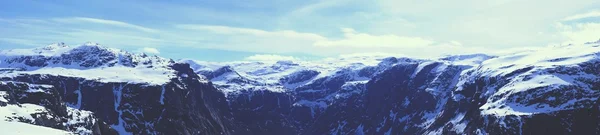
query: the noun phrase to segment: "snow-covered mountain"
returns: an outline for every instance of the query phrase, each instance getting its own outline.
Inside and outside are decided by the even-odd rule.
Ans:
[[[174,61],[156,56],[149,56],[145,54],[136,54],[117,49],[103,47],[96,43],[87,43],[74,47],[70,47],[61,42],[43,47],[31,49],[0,50],[0,68],[5,71],[12,71],[1,75],[6,77],[17,76],[20,74],[41,74],[56,75],[72,77],[77,77],[104,82],[133,82],[138,83],[161,84],[168,82],[174,71],[167,66],[174,63]]]
[[[0,87],[0,120],[28,123],[80,134],[310,134],[557,134],[596,134],[600,132],[600,105],[597,101],[600,96],[600,45],[595,43],[580,45],[561,46],[497,56],[483,54],[455,55],[432,59],[418,59],[403,57],[382,57],[360,56],[334,58],[312,61],[225,62],[221,63],[186,60],[175,61],[155,56],[136,54],[91,43],[70,47],[63,44],[54,44],[43,48],[4,50],[0,51],[1,80]]]
[[[480,65],[483,61],[496,57],[482,54],[456,55],[433,60],[387,57],[354,56],[335,59],[331,58],[317,61],[282,61],[260,62],[238,62],[218,63],[184,60],[179,62],[189,63],[196,73],[206,76],[220,90],[228,95],[228,100],[235,117],[262,118],[264,119],[246,119],[247,125],[259,125],[252,130],[256,134],[302,134],[311,128],[319,118],[326,114],[331,106],[336,106],[355,96],[363,96],[367,93],[368,83],[375,81],[387,71],[395,67],[402,67],[410,65],[419,65],[411,68],[415,71],[407,75],[415,79],[421,70],[426,70],[437,76],[445,77],[428,82],[438,87],[449,87],[454,78],[460,71]],[[428,89],[434,94],[444,93],[435,89]],[[443,75],[444,71],[453,71],[452,75]],[[313,134],[334,134],[328,132],[310,133]],[[276,123],[269,126],[260,123]],[[337,133],[344,134],[342,131]]]
[[[228,95],[228,101],[236,118],[241,118],[249,125],[257,125],[251,131],[257,134],[352,134],[356,133],[373,134],[487,134],[580,133],[596,133],[598,128],[574,130],[586,126],[572,126],[598,121],[598,115],[587,109],[597,107],[599,83],[598,59],[600,52],[599,44],[586,44],[554,47],[534,51],[522,52],[500,56],[492,56],[481,54],[448,56],[437,59],[385,58],[361,57],[315,61],[239,62],[215,63],[186,60],[182,61],[191,65],[195,72],[206,76],[222,91]],[[541,118],[558,127],[553,130],[540,129]],[[563,117],[573,112],[587,112],[587,115]],[[576,120],[583,117],[589,120]]]
[[[223,94],[215,89],[206,79],[195,74],[187,64],[176,63],[172,60],[159,57],[131,53],[117,49],[108,48],[92,43],[87,43],[82,45],[71,47],[61,44],[53,44],[45,47],[29,49],[0,50],[0,83],[0,121],[20,122],[43,126],[80,134],[229,134],[236,133]]]

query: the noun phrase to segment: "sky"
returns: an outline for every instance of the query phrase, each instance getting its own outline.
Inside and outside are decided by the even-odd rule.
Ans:
[[[282,0],[201,0],[153,1],[90,0],[82,1],[60,0],[53,1],[35,0],[19,0],[17,1],[0,1],[0,49],[31,48],[58,42],[63,42],[69,45],[78,45],[87,42],[95,42],[105,46],[136,52],[143,52],[176,59],[194,59],[207,61],[266,60],[304,60],[355,54],[424,57],[433,57],[454,54],[487,53],[492,54],[545,47],[598,41],[600,37],[600,0],[459,0],[381,0],[377,1],[361,0],[304,0],[300,1]]]

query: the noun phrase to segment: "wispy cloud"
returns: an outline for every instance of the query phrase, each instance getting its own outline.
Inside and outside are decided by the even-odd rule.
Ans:
[[[268,31],[259,29],[245,28],[226,26],[219,26],[195,24],[192,25],[188,24],[183,25],[176,25],[173,27],[180,28],[179,33],[187,33],[182,35],[187,35],[191,34],[198,35],[206,35],[214,38],[206,39],[198,43],[207,48],[240,51],[263,53],[284,53],[307,52],[309,47],[317,41],[322,40],[326,40],[326,38],[320,35],[312,33],[303,33],[290,30],[272,31]]]
[[[271,54],[256,54],[258,55],[254,55],[246,57],[245,60],[254,61],[273,61],[290,60],[298,60],[298,59],[292,56],[286,56]]]
[[[590,23],[579,23],[570,25],[561,23],[557,24],[557,26],[560,30],[560,36],[566,40],[561,43],[562,44],[582,44],[588,42],[596,41],[600,39],[600,23],[594,23],[588,22]]]
[[[565,45],[568,44],[580,44],[597,41],[600,39],[600,10],[590,11],[591,12],[580,13],[566,17],[559,22],[555,22],[555,26],[558,32],[556,38],[559,38],[563,41],[555,44]]]
[[[290,30],[274,31],[267,31],[259,29],[247,28],[234,27],[226,26],[211,25],[193,24],[180,24],[174,26],[177,28],[191,30],[196,30],[213,32],[219,34],[237,35],[244,34],[242,35],[264,36],[275,36],[292,37],[307,38],[320,39],[325,38],[321,36],[316,34],[310,33],[302,33]]]
[[[271,32],[266,31],[257,29],[245,28],[234,27],[224,26],[212,25],[192,24],[179,24],[174,26],[177,28],[192,30],[197,30],[214,32],[220,34],[241,34],[260,35],[265,35],[271,33]]]
[[[136,51],[138,52],[153,54],[160,54],[160,51],[158,49],[149,47],[144,47],[139,49]]]
[[[170,50],[197,48],[260,54],[298,55],[337,56],[341,54],[379,52],[383,54],[404,54],[410,56],[418,56],[481,52],[490,52],[512,48],[537,47],[553,43],[578,43],[598,40],[600,17],[598,0],[583,0],[569,1],[567,5],[561,0],[536,0],[526,1],[512,0],[488,1],[472,0],[450,1],[439,0],[423,1],[383,0],[379,1],[349,0],[336,0],[332,1],[301,1],[279,2],[266,1],[250,2],[230,2],[220,3],[199,1],[177,2],[124,2],[118,5],[112,3],[98,2],[92,5],[74,2],[64,2],[60,4],[24,1],[14,2],[32,6],[22,7],[24,11],[32,11],[32,13],[12,14],[8,16],[0,16],[0,42],[5,43],[26,45],[57,42],[76,44],[89,41],[101,43],[108,46],[136,50],[144,47],[155,48],[163,55],[168,55]],[[100,9],[117,6],[114,11]],[[51,14],[39,14],[45,11],[58,11]],[[195,52],[182,55],[195,56]],[[542,2],[545,6],[537,6]],[[128,18],[124,20],[115,18]],[[243,59],[244,55],[237,58]]]
[[[391,54],[407,54],[411,56],[426,57],[450,54],[463,53],[472,53],[489,50],[481,47],[468,47],[457,41],[439,42],[429,39],[421,37],[407,37],[390,34],[380,35],[376,35],[358,32],[351,28],[342,28],[341,32],[343,36],[340,38],[334,38],[312,33],[303,33],[289,30],[281,31],[269,31],[257,29],[245,28],[241,28],[226,26],[198,25],[176,25],[177,28],[187,30],[209,32],[223,35],[216,39],[220,41],[220,44],[212,46],[213,48],[238,51],[246,51],[260,53],[300,53],[324,56],[336,56],[341,54],[378,52],[382,54],[386,53]],[[258,58],[263,58],[267,56],[262,56]],[[205,47],[210,45],[204,44]]]
[[[39,46],[38,42],[26,39],[9,38],[0,38],[0,41],[6,42],[18,45],[35,46]]]
[[[344,38],[339,40],[326,40],[317,42],[313,45],[323,47],[344,47],[367,48],[376,48],[380,47],[393,48],[410,48],[426,46],[430,45],[434,43],[434,41],[429,40],[419,37],[404,37],[390,34],[386,35],[372,35],[364,33],[357,33],[354,29],[348,28],[343,28],[342,30],[344,34]]]
[[[326,9],[335,6],[339,6],[337,5],[345,3],[348,1],[338,0],[328,0],[326,1],[318,1],[315,3],[309,4],[298,8],[290,12],[287,16],[294,16],[307,15],[312,14],[312,13],[322,9]]]
[[[564,18],[563,21],[570,21],[582,19],[587,18],[600,17],[600,11],[592,11],[590,12],[584,13],[582,14],[578,14]]]
[[[145,32],[158,32],[158,30],[153,29],[141,26],[128,23],[119,21],[111,20],[100,19],[96,18],[78,17],[73,17],[69,18],[56,18],[52,20],[65,23],[93,23],[106,25],[110,25],[119,27],[128,28],[139,30]]]
[[[78,44],[90,41],[93,42],[98,42],[108,46],[131,49],[141,46],[157,46],[162,44],[165,42],[160,38],[155,38],[163,34],[154,29],[119,21],[79,17],[69,17],[67,18],[40,18],[36,19],[28,18],[24,19],[20,18],[14,18],[10,19],[6,18],[0,20],[0,24],[7,27],[0,28],[0,31],[4,31],[4,33],[0,33],[0,36],[3,37],[0,41],[8,43],[33,46],[37,45],[38,46],[55,42],[64,42],[70,44]]]
[[[406,55],[399,53],[394,53],[376,52],[368,52],[366,53],[357,53],[343,54],[339,55],[339,58],[345,58],[362,57],[378,57],[382,58],[389,57],[406,57]]]

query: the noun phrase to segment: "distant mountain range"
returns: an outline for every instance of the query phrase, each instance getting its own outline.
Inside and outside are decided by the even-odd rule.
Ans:
[[[124,51],[91,43],[71,47],[61,43],[30,49],[0,50],[0,127],[10,127],[7,133],[43,134],[197,134],[266,135],[375,134],[387,135],[396,134],[600,134],[600,43],[592,42],[587,44],[562,46],[497,56],[483,54],[455,55],[432,59],[419,59],[403,57],[388,57],[358,56],[308,61],[221,62],[217,63],[192,60],[175,60]]]

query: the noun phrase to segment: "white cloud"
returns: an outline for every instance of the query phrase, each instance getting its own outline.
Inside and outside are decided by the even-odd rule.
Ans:
[[[250,56],[245,58],[245,60],[254,61],[272,61],[289,60],[298,60],[297,58],[290,56],[286,56],[271,54],[255,54],[257,55]]]
[[[77,44],[89,41],[99,42],[106,46],[124,49],[134,49],[144,47],[154,47],[167,44],[181,44],[171,34],[159,32],[149,32],[156,30],[148,28],[143,28],[127,23],[123,22],[90,18],[67,17],[67,18],[32,19],[12,18],[0,19],[0,25],[8,27],[0,27],[0,31],[7,31],[3,33],[0,33],[0,37],[4,37],[0,41],[10,43],[24,45],[37,46],[44,45],[55,42],[64,42],[68,44]],[[139,32],[141,31],[149,31],[147,32]]]
[[[570,25],[559,23],[558,22],[557,27],[561,30],[559,34],[567,40],[562,43],[563,44],[582,44],[588,42],[598,41],[600,38],[600,23],[593,23],[589,22],[591,23],[578,23]]]
[[[345,28],[341,30],[344,34],[343,39],[331,40],[325,40],[317,41],[314,45],[316,49],[313,50],[327,50],[331,53],[336,54],[353,54],[351,55],[341,55],[344,56],[369,55],[382,56],[386,55],[391,56],[403,56],[425,58],[431,58],[446,55],[493,52],[491,49],[482,47],[465,46],[460,42],[452,40],[453,41],[443,42],[435,41],[420,37],[407,37],[389,34],[385,35],[376,35],[365,33],[360,33],[350,28]]]
[[[320,34],[287,30],[276,30],[272,31],[259,29],[195,24],[188,24],[174,25],[175,30],[169,29],[162,30],[158,33],[135,32],[137,30],[105,29],[87,29],[83,26],[74,26],[61,28],[51,27],[54,25],[36,24],[41,27],[47,27],[50,34],[42,36],[38,35],[33,41],[61,41],[69,43],[79,43],[87,41],[96,41],[112,47],[125,48],[141,48],[135,51],[157,54],[161,52],[155,47],[167,44],[183,49],[191,47],[196,48],[206,48],[266,54],[248,57],[246,60],[289,60],[298,58],[288,56],[272,55],[267,54],[305,54],[326,57],[337,56],[343,54],[355,54],[360,53],[365,54],[390,55],[401,54],[412,57],[433,57],[450,54],[478,53],[489,52],[490,47],[482,47],[470,46],[461,42],[453,40],[442,41],[416,36],[404,36],[396,34],[375,34],[358,31],[352,28],[342,28],[339,33],[341,37],[332,36],[328,37]],[[25,32],[17,35],[30,35]],[[39,31],[39,28],[32,31]],[[63,24],[65,22],[56,22]]]
[[[160,54],[160,51],[158,49],[149,47],[143,47],[145,48],[141,48],[137,50],[137,52],[141,52],[151,54]]]
[[[376,52],[369,52],[365,53],[356,53],[346,54],[342,54],[337,57],[342,58],[346,58],[363,57],[377,57],[381,58],[390,57],[406,57],[406,55],[398,53],[394,53]]]
[[[245,28],[222,26],[191,24],[187,24],[185,25],[175,25],[175,27],[181,29],[177,32],[182,33],[181,36],[192,38],[199,37],[207,37],[201,41],[191,41],[201,45],[203,48],[222,49],[227,50],[242,51],[262,53],[291,53],[300,51],[306,53],[313,43],[320,40],[325,40],[326,38],[320,35],[312,33],[303,33],[289,30],[273,31],[267,31],[259,29]],[[193,35],[196,37],[191,37],[188,35]]]
[[[553,35],[557,33],[552,24],[562,20],[569,16],[576,14],[580,11],[590,11],[590,9],[598,9],[599,0],[577,0],[573,1],[553,0],[502,0],[490,1],[470,0],[448,1],[441,0],[421,1],[417,2],[402,0],[383,0],[377,2],[380,6],[381,12],[387,13],[399,17],[407,18],[407,20],[418,25],[418,28],[412,29],[384,29],[376,32],[385,33],[394,33],[398,35],[421,36],[426,36],[436,40],[440,40],[444,41],[455,40],[462,42],[466,46],[484,46],[502,48],[507,48],[527,46],[543,46],[547,44],[560,41]],[[387,28],[396,26],[393,24],[383,26],[377,26]],[[586,16],[594,15],[592,12]],[[371,31],[363,30],[370,33]],[[543,2],[543,6],[539,5]]]
[[[315,46],[326,47],[345,47],[368,48],[375,48],[379,47],[394,48],[411,48],[425,46],[433,44],[435,42],[419,37],[405,37],[394,35],[372,35],[364,33],[357,33],[354,29],[348,28],[343,28],[342,30],[344,34],[344,38],[339,40],[325,40],[319,41],[314,44]]]
[[[180,25],[175,25],[176,28],[192,30],[196,30],[209,31],[221,34],[244,34],[257,35],[261,35],[268,34],[269,32],[262,30],[246,28],[241,28],[224,26],[212,25],[191,24],[190,24],[178,24]]]
[[[187,35],[194,35],[210,33],[219,35],[221,36],[207,35],[215,38],[197,42],[203,46],[202,47],[238,51],[244,51],[258,53],[298,53],[329,57],[344,54],[368,53],[391,54],[405,54],[409,56],[420,57],[433,57],[451,54],[476,53],[482,51],[487,51],[488,49],[481,47],[468,47],[457,41],[440,42],[420,37],[414,37],[400,36],[391,34],[379,35],[358,32],[351,28],[341,28],[342,38],[330,38],[312,33],[304,33],[292,31],[268,31],[257,29],[232,27],[226,26],[198,25],[176,25],[177,28],[194,32],[200,32],[202,33],[186,34]],[[280,59],[291,59],[288,57],[280,57],[267,55],[265,56],[256,56],[256,59]],[[211,42],[219,42],[219,44],[208,44]]]
[[[460,41],[464,47],[478,47],[483,46],[500,49],[527,46],[540,46],[559,41],[555,36],[557,30],[552,27],[553,23],[582,10],[596,9],[600,1],[596,0],[578,0],[574,1],[554,0],[531,0],[527,1],[513,0],[501,0],[491,1],[469,0],[450,1],[440,0],[421,1],[399,0],[381,0],[377,2],[354,0],[346,1],[319,1],[299,7],[281,18],[278,26],[290,29],[299,30],[317,33],[328,37],[329,41],[337,41],[329,37],[339,37],[331,35],[337,31],[336,29],[344,27],[355,29],[360,32],[375,36],[392,35],[399,37],[405,37],[402,42],[411,41],[418,43],[426,43],[420,39],[435,41]],[[338,40],[347,42],[321,42],[320,45],[332,45],[356,43],[340,39]],[[538,5],[542,2],[544,6]],[[398,40],[402,38],[392,38]],[[407,37],[416,37],[411,39]]]
[[[93,18],[81,17],[73,17],[69,18],[56,18],[52,20],[65,23],[94,23],[99,24],[116,26],[121,27],[134,29],[146,32],[158,32],[158,30],[153,29],[141,26],[128,23],[119,21],[109,20]]]
[[[302,33],[290,30],[274,31],[267,31],[258,29],[246,28],[235,27],[223,26],[212,25],[192,24],[180,24],[174,26],[177,28],[191,30],[209,31],[212,32],[219,34],[236,35],[248,35],[265,37],[274,36],[287,37],[298,38],[302,38],[316,40],[324,39],[325,38],[321,36],[316,34],[310,33]]]
[[[591,12],[580,14],[578,14],[564,18],[563,21],[570,21],[582,19],[586,18],[599,17],[600,17],[600,11],[591,11]]]
[[[328,0],[324,1],[319,1],[315,3],[304,6],[301,7],[290,12],[287,16],[294,17],[300,16],[303,15],[307,15],[317,11],[323,9],[338,5],[339,4],[344,2],[346,1],[340,0]]]
[[[282,11],[280,15],[266,16],[249,13],[227,12],[235,17],[214,14],[222,11],[199,12],[185,12],[185,16],[166,16],[182,11],[200,11],[198,10],[179,10],[155,15],[174,19],[170,23],[176,24],[157,27],[145,27],[132,22],[81,17],[73,17],[49,19],[12,19],[0,18],[1,31],[7,31],[0,34],[1,41],[14,43],[33,44],[28,42],[48,42],[63,41],[69,43],[79,43],[87,41],[96,41],[112,47],[135,49],[145,47],[160,47],[167,44],[181,49],[188,48],[205,48],[266,54],[304,54],[328,57],[344,54],[369,53],[377,52],[382,55],[403,54],[410,56],[435,56],[448,54],[492,52],[496,50],[506,50],[510,48],[521,48],[525,46],[541,46],[555,42],[567,41],[580,43],[598,40],[599,23],[580,23],[583,18],[598,17],[599,10],[577,15],[577,11],[588,11],[598,0],[580,0],[566,3],[559,0],[543,1],[544,6],[537,6],[542,0],[522,1],[514,0],[484,1],[472,0],[450,1],[436,0],[419,2],[391,0],[385,0],[376,2],[364,1],[334,1],[306,2]],[[205,22],[186,20],[203,16],[207,24],[182,24],[182,19],[187,22]],[[244,21],[244,27],[224,24],[239,24]],[[558,30],[553,24],[560,23]],[[167,7],[163,10],[175,10]],[[271,55],[266,55],[255,59],[267,57]],[[570,21],[564,24],[559,21]]]
[[[596,10],[591,12],[576,14],[565,18],[560,22],[556,22],[555,27],[557,31],[556,37],[561,39],[563,41],[559,43],[550,44],[553,46],[559,45],[578,44],[582,44],[590,42],[600,41],[600,10]],[[589,19],[591,18],[597,18],[595,19]]]

